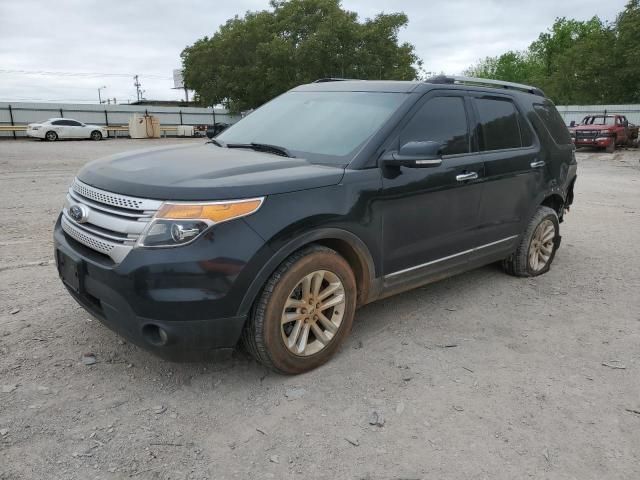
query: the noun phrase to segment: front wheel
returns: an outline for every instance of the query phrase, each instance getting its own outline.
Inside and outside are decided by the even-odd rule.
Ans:
[[[614,153],[616,149],[616,140],[614,137],[611,142],[605,149],[606,153]]]
[[[91,139],[95,141],[99,141],[103,139],[101,132],[99,131],[92,131],[90,137]]]
[[[294,254],[284,261],[268,281],[256,303],[244,332],[242,342],[249,353],[266,366],[280,373],[295,374],[306,372],[320,366],[332,357],[348,334],[351,328],[355,312],[357,291],[354,275],[347,261],[333,250],[314,244]]]
[[[540,275],[547,272],[550,268],[559,244],[559,223],[557,213],[551,208],[544,206],[540,206],[530,221],[516,250],[512,255],[503,261],[503,266],[506,272],[512,275],[522,277],[530,277]]]
[[[56,141],[58,138],[58,136],[56,132],[52,131],[48,131],[45,135],[45,140],[48,141]]]

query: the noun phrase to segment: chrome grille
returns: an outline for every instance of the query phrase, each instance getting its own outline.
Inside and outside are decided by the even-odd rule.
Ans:
[[[100,253],[110,257],[116,263],[120,263],[132,249],[147,225],[161,205],[162,201],[132,197],[100,190],[75,179],[68,192],[63,210],[62,227],[66,234],[78,242]],[[83,206],[86,210],[86,218],[80,223],[74,220],[69,213],[69,209],[75,205]]]
[[[71,189],[84,197],[100,203],[128,209],[138,210],[157,209],[160,202],[135,197],[131,197],[104,191],[85,184],[76,178],[73,183]]]
[[[596,130],[594,131],[577,130],[576,133],[576,139],[587,139],[592,140],[598,137],[604,136],[608,136],[608,134],[604,134],[600,135],[600,132]]]

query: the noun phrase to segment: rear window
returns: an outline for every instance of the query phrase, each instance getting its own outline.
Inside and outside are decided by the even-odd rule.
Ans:
[[[475,100],[480,120],[480,151],[486,151],[517,148],[523,147],[518,119],[518,113],[515,107],[511,101],[505,99],[483,98],[479,98]]]
[[[544,104],[534,104],[534,108],[540,119],[541,119],[547,130],[557,144],[572,144],[570,134],[561,116],[553,105],[549,103]]]

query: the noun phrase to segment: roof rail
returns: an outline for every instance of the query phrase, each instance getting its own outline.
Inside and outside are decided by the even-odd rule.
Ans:
[[[480,86],[485,86],[493,88],[499,88],[517,90],[544,97],[545,95],[543,91],[537,87],[516,83],[484,78],[460,76],[451,76],[439,75],[425,80],[425,83],[442,84],[472,84]]]
[[[340,78],[332,77],[329,77],[325,78],[321,78],[314,81],[311,83],[321,83],[330,82],[345,81],[349,81],[360,80],[358,79]]]

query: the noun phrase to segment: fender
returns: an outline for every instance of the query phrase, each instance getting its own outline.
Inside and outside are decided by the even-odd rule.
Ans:
[[[268,279],[282,262],[294,252],[311,243],[322,240],[342,240],[348,243],[354,250],[367,268],[368,283],[372,290],[376,284],[375,279],[375,268],[372,256],[364,242],[356,235],[346,230],[335,228],[318,228],[296,237],[278,250],[260,270],[250,285],[239,307],[238,315],[247,315],[260,291]],[[368,303],[372,297],[375,298],[375,292],[369,291],[363,303]]]
[[[561,197],[563,206],[567,203],[567,193],[573,182],[575,182],[576,176],[575,174],[566,180],[566,184],[561,186],[556,184],[551,186],[536,196],[531,208],[526,218],[522,220],[527,223],[534,214],[537,209],[543,202],[547,198],[554,195]],[[560,222],[562,220],[562,211],[559,215]]]

